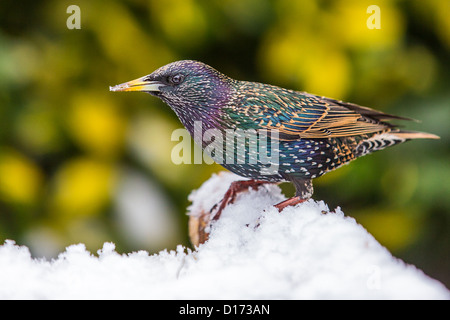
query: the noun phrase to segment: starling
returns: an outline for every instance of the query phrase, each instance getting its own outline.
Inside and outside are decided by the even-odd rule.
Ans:
[[[392,120],[411,120],[406,118],[388,114],[358,105],[329,98],[260,83],[234,80],[202,62],[186,60],[171,63],[160,68],[148,75],[110,88],[111,91],[143,91],[155,96],[170,106],[189,133],[194,137],[197,123],[201,123],[201,131],[203,135],[210,129],[225,135],[231,132],[239,132],[233,139],[233,153],[229,160],[220,162],[221,166],[249,180],[233,182],[212,219],[217,219],[225,206],[233,201],[237,193],[250,187],[255,189],[260,185],[269,183],[292,182],[296,190],[295,196],[276,205],[279,211],[288,206],[303,202],[311,197],[313,193],[312,180],[361,156],[413,139],[436,139],[440,138],[432,134],[402,130],[387,121]],[[256,145],[261,148],[255,148],[248,139],[238,139],[246,132],[271,132],[265,135],[267,143],[263,145],[259,139]],[[220,149],[231,145],[226,145],[224,139],[215,139],[215,155],[224,154]],[[263,154],[272,156],[270,161],[264,161]],[[201,141],[203,150],[208,146],[207,141]],[[267,170],[268,167],[276,170]]]

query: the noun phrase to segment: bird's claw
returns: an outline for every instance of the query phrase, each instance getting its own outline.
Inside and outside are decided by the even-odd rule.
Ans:
[[[255,190],[261,185],[271,183],[267,181],[251,180],[240,180],[232,182],[229,188],[224,195],[223,199],[214,205],[210,210],[211,220],[214,221],[219,219],[221,215],[223,210],[230,204],[234,202],[237,195],[241,192],[248,190],[249,187]]]

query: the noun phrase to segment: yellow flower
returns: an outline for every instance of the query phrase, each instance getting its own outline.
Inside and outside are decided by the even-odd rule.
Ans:
[[[107,204],[111,197],[111,193],[115,184],[115,172],[114,167],[110,164],[93,159],[87,158],[80,158],[66,162],[56,175],[55,179],[53,199],[52,203],[57,214],[67,214],[77,216],[85,216],[98,214],[103,207]]]
[[[75,97],[69,115],[68,121],[70,132],[75,139],[85,150],[98,155],[107,156],[113,156],[118,154],[122,149],[125,137],[126,129],[126,120],[114,106],[114,102],[107,98],[87,93]]]
[[[44,180],[43,174],[38,166],[19,152],[12,150],[7,150],[0,153],[0,197],[7,202],[14,202],[26,204],[30,204],[36,201],[41,190]]]

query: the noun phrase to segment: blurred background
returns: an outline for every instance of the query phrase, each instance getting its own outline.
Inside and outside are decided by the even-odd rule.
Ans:
[[[415,265],[450,288],[450,131],[450,2],[446,0],[389,1],[341,0],[334,1],[260,0],[129,0],[25,1],[1,0],[0,5],[0,243],[9,238],[29,247],[35,257],[54,257],[68,245],[82,242],[94,253],[107,241],[115,242],[118,252],[172,250],[179,244],[189,246],[186,211],[189,193],[222,168],[217,165],[174,165],[171,160],[171,150],[178,142],[171,142],[171,132],[182,126],[171,110],[158,99],[142,93],[110,93],[109,87],[150,73],[158,67],[179,59],[200,60],[237,79],[264,82],[344,100],[422,121],[403,123],[407,128],[438,134],[442,139],[413,141],[360,159],[315,181],[315,199],[323,199],[332,209],[339,205],[347,215],[354,217],[397,257]],[[71,14],[65,11],[74,3],[81,9],[81,29],[68,30],[66,23]],[[366,7],[374,4],[379,5],[381,29],[368,29]],[[294,189],[288,184],[282,187],[289,197]]]

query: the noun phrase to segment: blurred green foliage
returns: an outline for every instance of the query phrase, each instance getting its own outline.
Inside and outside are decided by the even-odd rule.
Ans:
[[[341,206],[346,214],[354,217],[396,255],[449,285],[450,207],[449,123],[450,119],[450,2],[446,0],[416,1],[360,0],[314,1],[280,0],[131,0],[23,1],[2,0],[0,7],[0,240],[13,239],[30,247],[35,255],[53,256],[72,243],[84,242],[94,252],[106,241],[114,241],[121,251],[173,249],[178,242],[188,246],[186,208],[189,204],[187,196],[213,173],[222,169],[217,165],[174,165],[169,157],[176,142],[170,140],[172,131],[182,126],[169,108],[157,99],[144,94],[111,94],[107,87],[142,76],[167,63],[181,59],[200,60],[237,79],[265,82],[345,100],[423,121],[404,124],[409,128],[441,135],[440,141],[414,141],[364,158],[316,180],[315,199],[322,199],[332,207]],[[151,182],[175,211],[162,214],[172,215],[178,232],[161,232],[162,240],[156,244],[151,241],[137,244],[130,240],[132,231],[122,232],[122,220],[117,214],[116,193],[130,169]],[[68,30],[66,8],[73,3],[81,8],[81,30]],[[381,29],[368,29],[366,7],[377,4],[381,11]],[[292,193],[292,187],[284,184],[285,192]]]

